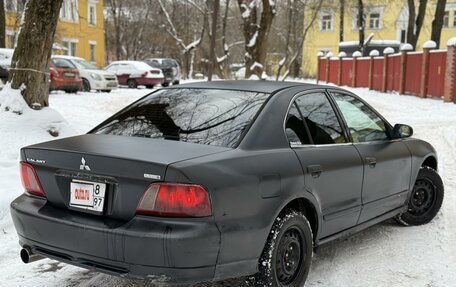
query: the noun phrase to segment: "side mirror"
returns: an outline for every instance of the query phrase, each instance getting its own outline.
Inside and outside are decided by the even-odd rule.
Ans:
[[[403,124],[396,124],[393,129],[393,133],[395,138],[407,138],[412,136],[413,134],[413,129],[411,126]]]

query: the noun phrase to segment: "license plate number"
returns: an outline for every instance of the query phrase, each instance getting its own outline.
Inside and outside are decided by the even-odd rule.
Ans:
[[[70,207],[102,213],[104,205],[106,189],[106,184],[102,183],[90,182],[86,181],[74,180],[70,183]]]

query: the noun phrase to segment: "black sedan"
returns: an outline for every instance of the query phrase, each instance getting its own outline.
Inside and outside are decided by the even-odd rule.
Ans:
[[[395,218],[402,225],[421,225],[429,222],[437,215],[443,200],[444,188],[437,171],[437,157],[432,145],[412,137],[412,128],[406,125],[391,125],[371,107],[354,94],[339,88],[289,82],[221,81],[186,84],[156,91],[135,102],[105,121],[85,135],[28,146],[21,150],[21,172],[25,193],[11,203],[11,213],[20,240],[22,260],[26,263],[46,257],[78,266],[116,275],[170,283],[186,283],[221,280],[245,275],[252,286],[302,286],[308,274],[314,247],[353,233],[390,218]]]

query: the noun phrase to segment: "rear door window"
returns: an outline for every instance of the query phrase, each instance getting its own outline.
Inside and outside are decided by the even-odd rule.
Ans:
[[[107,134],[170,140],[229,147],[235,147],[240,139],[243,132],[247,129],[270,94],[252,92],[209,89],[167,89],[158,91],[149,95],[118,113],[94,129],[91,133],[100,134]]]
[[[313,93],[304,95],[296,99],[296,103],[303,117],[304,122],[309,130],[313,143],[319,145],[330,144],[347,143],[343,130],[334,110],[326,95],[323,93]]]

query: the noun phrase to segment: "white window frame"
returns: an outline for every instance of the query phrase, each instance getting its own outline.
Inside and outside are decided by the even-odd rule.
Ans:
[[[66,38],[62,39],[62,45],[66,47],[69,50],[65,51],[65,55],[76,56],[77,49],[77,45],[79,41],[78,39],[70,38]],[[72,44],[76,45],[75,46],[75,49],[73,49],[73,45]],[[65,44],[68,43],[68,45]]]
[[[96,52],[97,42],[93,40],[89,40],[88,42],[89,46],[89,54],[90,62],[96,62]],[[92,57],[92,52],[91,48],[93,47],[93,60]]]
[[[87,19],[88,25],[95,26],[96,26],[97,22],[97,1],[90,1],[90,0],[88,1],[87,12]],[[91,8],[93,8],[93,22],[91,22],[91,12],[90,14]]]
[[[443,18],[443,23],[442,28],[449,28],[450,26],[450,10],[446,10]]]
[[[60,19],[63,21],[73,23],[78,23],[79,21],[79,15],[78,10],[79,12],[78,4],[78,0],[63,0],[62,5],[60,12]]]
[[[380,13],[374,12],[370,12],[369,15],[369,23],[368,28],[371,30],[378,30],[382,28],[382,14]],[[373,19],[372,16],[374,14],[378,15],[378,17],[377,19]],[[376,22],[373,22],[374,21]]]
[[[323,9],[323,10],[319,12],[319,31],[322,32],[332,32],[334,29],[334,14],[332,9]],[[327,16],[331,17],[330,18],[329,20],[330,21],[322,19]],[[328,29],[328,25],[329,23],[330,27]]]
[[[384,7],[382,6],[366,6],[364,9],[364,13],[365,29],[368,30],[381,30],[383,27],[383,23]],[[352,30],[358,30],[358,8],[356,7],[352,7]],[[378,27],[371,27],[370,22],[371,24],[371,14],[379,14]]]

